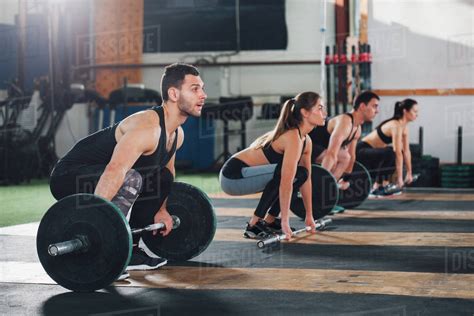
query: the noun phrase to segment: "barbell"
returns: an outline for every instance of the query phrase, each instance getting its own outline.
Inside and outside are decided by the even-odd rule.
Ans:
[[[48,275],[60,285],[70,290],[80,292],[91,292],[108,286],[118,278],[129,264],[132,251],[132,234],[141,234],[142,240],[150,251],[156,255],[174,261],[188,260],[198,255],[206,249],[214,237],[217,222],[214,210],[206,194],[197,188],[186,183],[174,182],[167,203],[167,209],[173,219],[173,228],[167,236],[153,235],[151,231],[163,229],[165,224],[159,223],[132,230],[122,212],[111,202],[93,194],[78,194],[69,196],[58,201],[46,212],[39,225],[36,242],[39,260]]]
[[[414,174],[412,177],[412,181],[409,185],[405,180],[404,182],[404,186],[400,188],[397,184],[391,184],[385,189],[385,193],[390,195],[391,194],[397,194],[402,193],[403,189],[405,186],[409,186],[414,183],[419,179],[420,175],[421,174]]]
[[[258,248],[264,248],[268,246],[272,245],[286,239],[286,235],[284,234],[278,234],[263,240],[260,240],[257,244]],[[326,226],[332,222],[332,218],[323,218],[325,219],[321,219],[316,222],[316,229],[320,230],[325,228]],[[298,230],[292,232],[292,237],[294,237],[304,232],[308,232],[312,228],[308,227],[305,227]]]
[[[50,256],[54,256],[63,255],[70,253],[77,252],[87,252],[91,244],[87,235],[77,235],[76,238],[70,240],[49,245],[48,248],[48,252]],[[131,234],[139,234],[146,231],[160,230],[166,227],[164,223],[160,222],[161,223],[152,224],[142,228],[135,229],[131,229]],[[173,224],[172,229],[176,229],[180,224],[180,219],[174,215],[172,215]]]

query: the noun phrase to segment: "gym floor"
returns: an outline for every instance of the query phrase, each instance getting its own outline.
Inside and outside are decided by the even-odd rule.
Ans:
[[[474,191],[424,190],[412,189],[399,197],[366,201],[356,209],[333,216],[333,223],[325,230],[313,235],[305,235],[272,249],[258,250],[255,241],[242,238],[243,228],[258,201],[258,195],[237,199],[216,193],[210,194],[218,217],[218,226],[214,241],[203,254],[184,264],[171,264],[152,272],[132,271],[129,279],[115,283],[109,288],[93,293],[72,293],[57,285],[46,275],[36,257],[35,234],[39,223],[30,223],[0,228],[0,242],[2,253],[0,260],[1,294],[0,315],[129,315],[246,314],[257,313],[282,314],[361,315],[473,315],[474,308]],[[292,227],[302,227],[304,222],[292,216]]]

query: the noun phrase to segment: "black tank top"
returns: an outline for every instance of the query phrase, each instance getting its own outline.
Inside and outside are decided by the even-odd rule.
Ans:
[[[377,134],[384,143],[387,144],[387,145],[392,143],[392,137],[390,137],[386,135],[382,132],[382,126],[386,123],[392,120],[393,119],[390,119],[385,121],[378,126],[377,126],[376,130]]]
[[[276,152],[271,145],[271,144],[261,148],[265,156],[271,165],[272,164],[282,164],[283,160],[284,154]],[[300,157],[303,155],[306,144],[306,139],[305,137],[303,144],[303,148]],[[298,132],[301,139],[301,134],[299,128]]]
[[[114,149],[117,143],[115,139],[115,131],[119,122],[111,126],[98,131],[80,140],[58,163],[57,167],[64,168],[71,168],[75,166],[94,165],[105,165],[110,162]],[[170,152],[166,152],[166,128],[164,116],[164,111],[162,106],[156,106],[150,109],[155,111],[159,115],[161,131],[160,138],[157,148],[152,154],[147,156],[141,155],[132,168],[138,171],[143,176],[153,173],[164,168],[176,151],[177,141],[177,129],[175,132],[175,138]]]
[[[329,118],[326,118],[326,122],[324,126],[318,126],[315,128],[308,134],[312,140],[313,146],[321,146],[327,149],[328,148],[331,135],[328,130]],[[358,126],[354,133],[347,138],[342,142],[341,147],[345,147],[352,142],[356,135],[359,127]],[[354,119],[352,113],[344,113],[340,115],[348,115],[351,119],[351,132],[354,124]]]

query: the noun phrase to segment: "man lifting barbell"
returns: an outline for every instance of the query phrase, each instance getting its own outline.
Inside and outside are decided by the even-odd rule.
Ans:
[[[186,64],[178,63],[167,66],[161,80],[161,88],[163,104],[132,115],[112,126],[101,130],[79,141],[56,165],[51,175],[50,186],[52,194],[58,200],[77,193],[92,193],[115,204],[129,220],[131,228],[140,228],[150,224],[162,222],[166,226],[159,232],[164,236],[169,234],[173,225],[173,221],[167,209],[167,200],[175,175],[175,153],[182,145],[185,136],[181,126],[189,116],[199,117],[206,98],[203,82],[196,68]],[[132,255],[127,270],[144,270],[155,269],[167,263],[166,259],[149,257],[138,245],[140,236],[136,233],[133,237],[133,246]]]
[[[357,141],[361,135],[361,125],[366,122],[371,122],[378,112],[379,99],[378,95],[370,91],[364,91],[355,98],[352,111],[348,113],[344,113],[326,120],[326,124],[322,126],[317,127],[309,133],[313,143],[312,162],[319,163],[333,174],[337,181],[342,192],[348,189],[350,185],[349,179],[354,167],[356,160],[356,149]]]
[[[364,91],[355,98],[352,112],[341,114],[332,118],[326,119],[326,124],[315,128],[309,134],[314,144],[312,155],[312,163],[319,163],[326,169],[332,172],[336,179],[341,179],[343,175],[351,173],[356,156],[356,144],[361,135],[361,125],[366,122],[371,122],[378,112],[379,98],[375,93],[368,91]],[[342,190],[347,186],[346,180],[341,183]]]

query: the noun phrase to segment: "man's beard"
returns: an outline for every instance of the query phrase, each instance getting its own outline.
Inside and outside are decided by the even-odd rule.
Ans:
[[[199,117],[201,116],[201,112],[194,112],[193,114],[192,110],[193,106],[188,106],[184,103],[178,103],[178,108],[183,116]]]
[[[374,115],[371,119],[369,116],[365,116],[367,117],[364,117],[364,123],[371,123],[375,117]]]

